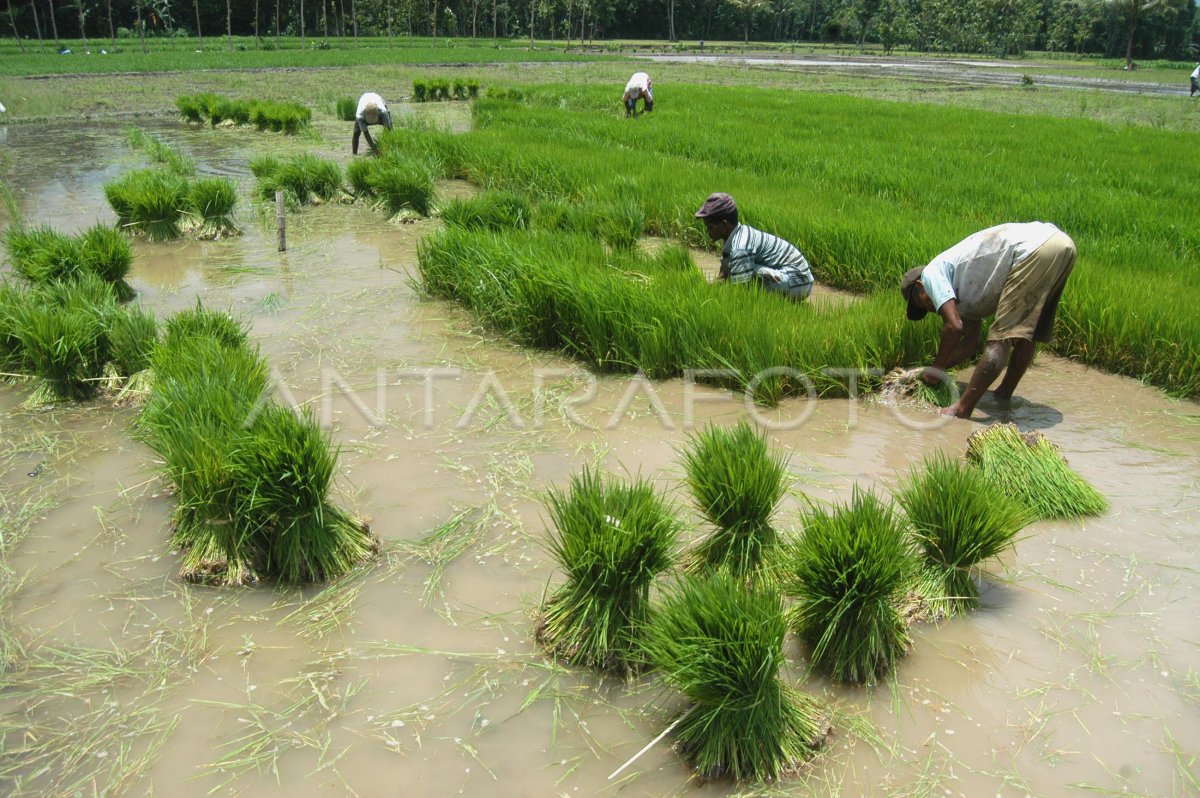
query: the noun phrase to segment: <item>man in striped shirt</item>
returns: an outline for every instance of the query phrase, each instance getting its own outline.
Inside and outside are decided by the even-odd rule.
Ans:
[[[729,194],[714,192],[694,215],[705,222],[709,236],[715,240],[724,240],[719,279],[735,283],[755,282],[766,290],[782,294],[796,301],[802,301],[811,294],[814,282],[809,264],[797,248],[782,238],[761,231],[739,222],[736,204]]]

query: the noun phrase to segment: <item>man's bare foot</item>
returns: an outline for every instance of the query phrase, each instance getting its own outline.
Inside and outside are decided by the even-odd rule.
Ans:
[[[963,419],[969,419],[971,414],[970,411],[963,412],[957,403],[956,404],[943,408],[939,411],[942,415],[955,417]]]
[[[1012,399],[1013,391],[1003,391],[999,388],[993,391],[993,397],[997,400],[1004,402],[1010,402]]]

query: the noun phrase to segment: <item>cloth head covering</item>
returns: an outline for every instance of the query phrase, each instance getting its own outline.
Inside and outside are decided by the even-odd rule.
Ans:
[[[907,303],[907,318],[914,321],[923,319],[929,311],[915,302],[916,286],[924,268],[923,266],[917,266],[905,273],[901,283],[901,291]]]
[[[737,212],[737,207],[732,197],[728,193],[718,192],[710,195],[699,209],[694,214],[696,218],[703,219],[712,216],[722,216]]]

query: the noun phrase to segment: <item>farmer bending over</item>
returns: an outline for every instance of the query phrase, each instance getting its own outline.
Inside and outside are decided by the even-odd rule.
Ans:
[[[782,238],[761,231],[739,222],[737,207],[732,197],[725,193],[713,193],[695,213],[695,217],[703,220],[712,239],[724,241],[718,279],[736,283],[755,282],[767,290],[783,294],[796,301],[802,301],[811,294],[814,282],[811,270],[805,258],[797,248]]]
[[[627,117],[636,114],[637,99],[642,98],[645,112],[652,112],[654,104],[651,87],[651,80],[648,74],[644,72],[638,72],[631,77],[625,88],[622,100],[625,106]]]
[[[382,124],[389,130],[393,129],[390,114],[382,97],[375,93],[368,92],[361,96],[357,106],[355,124],[352,141],[352,154],[357,155],[360,135],[365,136],[367,143],[373,153],[378,154],[378,149],[369,132],[368,126]]]
[[[942,413],[968,419],[981,397],[1004,369],[1005,377],[993,394],[1000,400],[1009,400],[1034,357],[1037,342],[1050,342],[1059,299],[1076,260],[1074,241],[1051,223],[1034,222],[1003,224],[976,233],[935,257],[928,265],[907,271],[901,283],[909,320],[919,320],[932,310],[942,317],[941,338],[933,369],[948,370],[972,357],[978,351],[982,321],[995,313],[985,350],[962,396]],[[927,371],[921,378],[933,385],[941,376]]]

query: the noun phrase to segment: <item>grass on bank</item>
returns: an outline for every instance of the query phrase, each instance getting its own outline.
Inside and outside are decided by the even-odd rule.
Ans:
[[[658,496],[650,483],[639,478],[630,483],[587,469],[572,478],[567,491],[551,489],[546,501],[550,518],[549,551],[566,576],[566,582],[557,588],[544,603],[536,637],[549,652],[568,663],[626,675],[638,669],[637,641],[649,614],[649,590],[656,577],[672,565],[681,528],[672,508]]]

